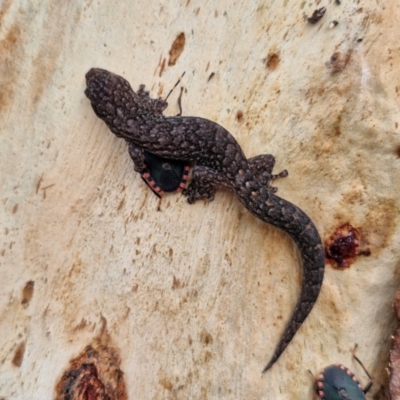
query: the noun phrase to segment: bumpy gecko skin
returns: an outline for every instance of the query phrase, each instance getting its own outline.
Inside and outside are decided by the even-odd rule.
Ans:
[[[213,199],[216,185],[226,186],[232,190],[246,209],[256,217],[286,232],[294,240],[300,251],[304,270],[300,296],[292,316],[271,359],[262,372],[267,371],[278,359],[311,311],[319,295],[324,275],[324,252],[322,242],[317,230],[310,218],[299,208],[287,201],[275,195],[269,181],[277,176],[272,175],[273,158],[264,155],[248,160],[234,137],[220,125],[207,119],[196,117],[167,117],[161,114],[169,104],[161,99],[151,99],[142,84],[137,92],[133,91],[129,83],[123,78],[105,70],[93,68],[86,75],[87,88],[85,94],[91,102],[92,107],[97,116],[102,119],[116,136],[128,141],[130,153],[136,156],[142,154],[144,150],[166,158],[187,161],[195,165],[193,169],[193,180],[184,193],[190,203],[202,198]],[[135,165],[135,170],[140,171],[143,165],[143,159]]]

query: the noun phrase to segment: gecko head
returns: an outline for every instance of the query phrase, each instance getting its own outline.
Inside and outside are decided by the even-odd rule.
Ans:
[[[85,95],[92,101],[99,101],[103,97],[107,95],[111,96],[113,92],[119,85],[124,83],[129,84],[125,79],[106,70],[98,68],[91,68],[85,75],[87,87],[85,91]]]
[[[106,70],[98,68],[91,68],[86,74],[86,85],[87,87],[84,93],[91,102],[92,107],[97,116],[106,122],[110,119],[123,115],[126,110],[127,104],[127,99],[131,98],[132,94],[135,95],[128,81],[121,77]]]

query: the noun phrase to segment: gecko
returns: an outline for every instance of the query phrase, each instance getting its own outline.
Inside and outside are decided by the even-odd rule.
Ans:
[[[280,229],[288,234],[296,244],[300,252],[303,269],[303,274],[300,294],[292,315],[269,361],[263,370],[264,373],[277,361],[311,311],[318,298],[323,281],[325,265],[324,248],[319,234],[313,222],[300,208],[275,194],[275,189],[271,186],[273,161],[265,155],[247,159],[238,142],[224,127],[208,119],[190,116],[164,116],[163,112],[169,104],[163,99],[152,99],[142,84],[135,93],[127,79],[103,69],[93,68],[86,73],[86,86],[85,95],[90,100],[94,113],[104,121],[112,133],[125,140],[136,171],[141,172],[143,165],[143,150],[162,157],[189,162],[193,164],[191,184],[183,192],[189,204],[201,199],[214,200],[215,186],[223,186],[232,190],[245,208],[257,218]]]

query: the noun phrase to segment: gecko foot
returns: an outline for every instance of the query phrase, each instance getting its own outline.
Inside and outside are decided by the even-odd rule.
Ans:
[[[145,85],[143,84],[142,83],[139,87],[139,88],[136,93],[137,93],[138,96],[142,98],[146,98],[144,97],[150,98],[150,94],[148,90],[147,92],[145,89]]]
[[[155,113],[153,114],[161,115],[164,110],[168,107],[168,103],[164,100],[160,98],[156,99],[152,99],[150,96],[149,92],[145,90],[145,85],[141,84],[136,94],[137,94],[141,101],[141,104],[145,110],[150,113]]]
[[[286,169],[277,174],[272,174],[271,176],[271,180],[279,179],[280,178],[286,177],[288,176],[288,172]]]
[[[210,201],[214,200],[215,192],[214,185],[225,185],[225,178],[221,176],[215,171],[210,168],[202,166],[195,166],[192,170],[192,181],[188,187],[182,191],[183,195],[187,196],[187,200],[189,204],[193,204],[197,200],[202,199],[206,199]]]
[[[208,201],[213,201],[215,197],[215,191],[212,185],[205,185],[204,183],[201,185],[196,184],[196,182],[192,182],[187,188],[182,191],[182,194],[187,197],[187,201],[190,205],[191,204],[195,203],[196,200],[205,199],[210,200]]]
[[[275,164],[275,159],[273,155],[267,154],[262,154],[248,159],[249,166],[255,176],[259,182],[271,192],[274,193],[277,191],[277,188],[271,186],[271,181],[280,178],[288,176],[287,170],[283,170],[283,171],[277,174],[272,174],[272,171]]]
[[[271,174],[269,179],[267,181],[263,182],[261,181],[263,185],[267,187],[267,188],[270,192],[275,193],[278,191],[278,188],[271,185],[271,181],[273,181],[280,178],[287,177],[288,175],[288,171],[286,170],[284,170],[277,174]]]

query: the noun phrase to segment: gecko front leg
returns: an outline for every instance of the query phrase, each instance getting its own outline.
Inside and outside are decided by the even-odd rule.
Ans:
[[[248,159],[249,166],[252,172],[259,182],[270,191],[273,193],[277,192],[278,189],[270,185],[272,180],[288,176],[288,172],[286,169],[277,174],[272,174],[272,171],[275,164],[275,157],[270,154],[262,154]]]
[[[131,158],[134,164],[134,169],[135,171],[140,173],[143,171],[144,161],[144,155],[142,150],[134,145],[133,143],[129,143],[128,147],[128,151]]]

